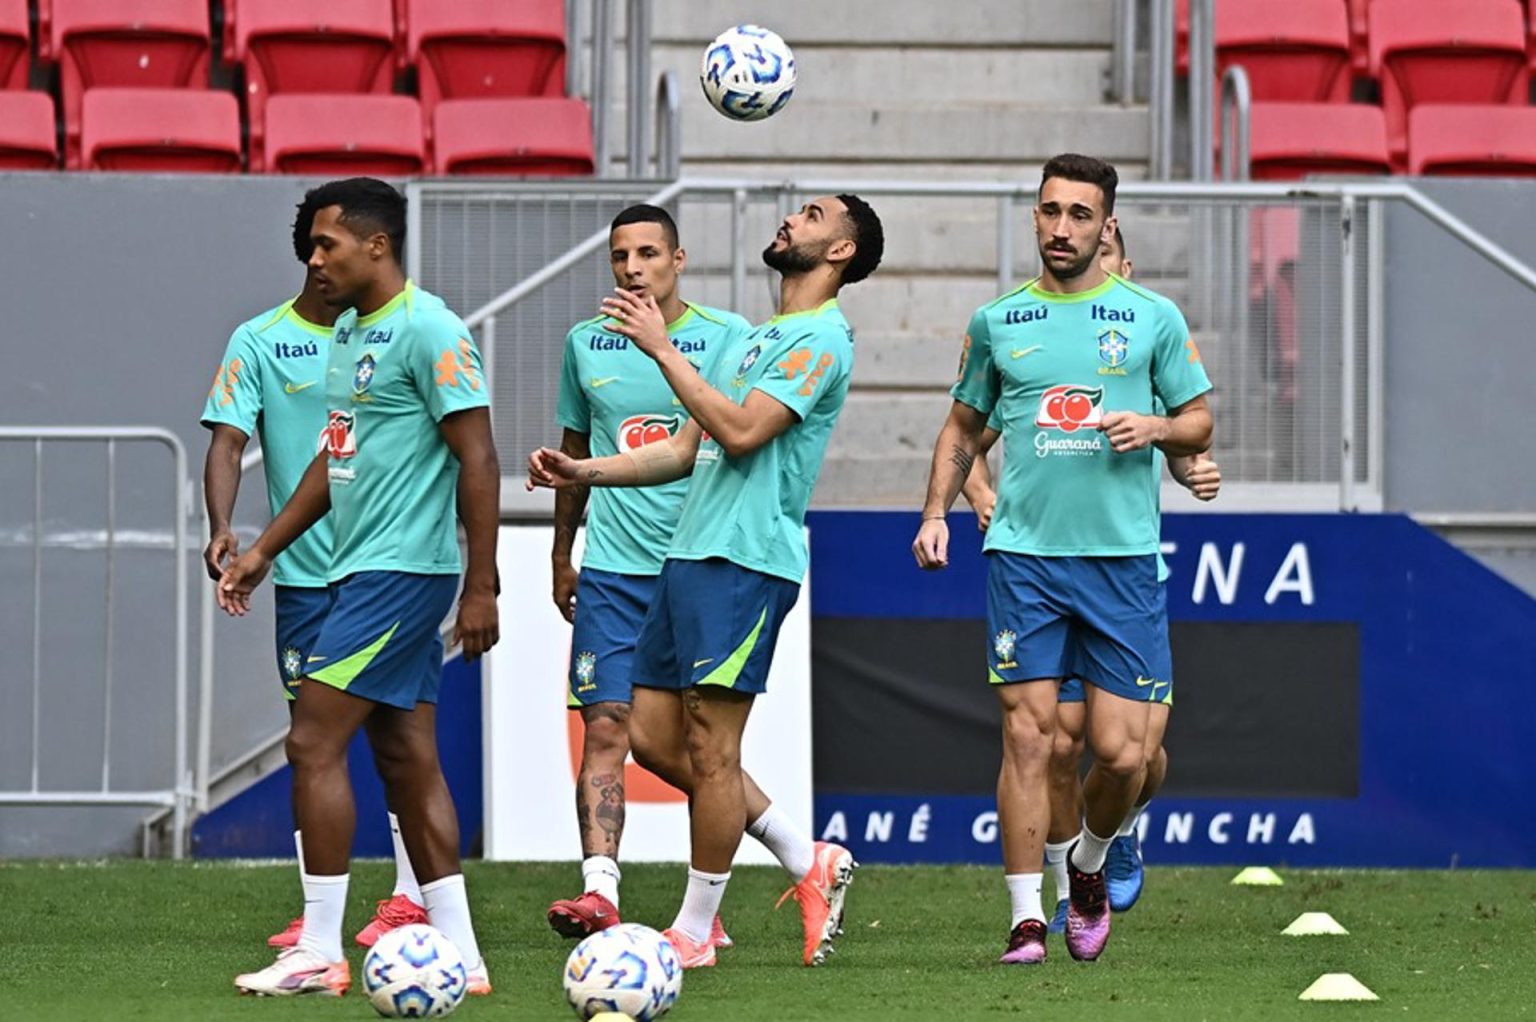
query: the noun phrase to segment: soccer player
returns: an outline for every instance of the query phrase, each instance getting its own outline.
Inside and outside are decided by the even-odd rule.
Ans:
[[[1085,714],[1083,680],[1074,677],[1064,680],[1058,692],[1057,728],[1049,765],[1050,823],[1045,846],[1045,861],[1052,871],[1057,904],[1046,929],[1051,933],[1063,933],[1068,906],[1067,852],[1081,825],[1082,788],[1079,768],[1084,748]],[[1136,821],[1160,788],[1167,773],[1167,755],[1163,742],[1173,701],[1172,663],[1167,665],[1168,689],[1150,712],[1146,743],[1147,773],[1137,800],[1117,831],[1106,857],[1106,887],[1112,912],[1123,913],[1133,907],[1142,892],[1144,873]],[[982,435],[981,450],[962,492],[977,514],[980,528],[985,532],[997,501],[986,456],[1001,434],[1001,422],[995,410]],[[1203,502],[1215,499],[1220,487],[1220,468],[1207,452],[1189,457],[1168,457],[1169,473]],[[1112,239],[1100,247],[1100,263],[1106,272],[1129,281],[1134,267],[1127,254],[1122,230],[1117,226]],[[1167,566],[1158,554],[1158,579],[1161,584],[1168,578]],[[1154,461],[1161,459],[1161,452],[1154,449]]]
[[[405,199],[384,181],[357,178],[327,183],[314,193],[311,267],[318,292],[331,307],[348,310],[338,318],[325,376],[328,415],[324,448],[305,471],[294,494],[253,546],[225,569],[217,594],[224,610],[239,617],[276,557],[331,510],[334,537],[329,569],[330,607],[304,668],[287,744],[303,851],[304,922],[299,942],[266,968],[235,978],[241,992],[261,994],[344,994],[351,980],[340,946],[355,810],[346,767],[346,748],[359,727],[366,732],[418,878],[428,919],[458,947],[469,970],[468,993],[490,993],[489,977],[473,929],[458,854],[458,822],[437,756],[434,713],[443,649],[438,630],[458,591],[460,561],[453,512],[464,522],[469,552],[454,634],[468,660],[476,659],[498,641],[494,561],[500,484],[479,354],[462,322],[438,299],[406,279],[399,261],[405,235]]]
[[[322,383],[337,311],[323,300],[307,267],[313,248],[310,235],[315,213],[312,190],[299,206],[293,229],[294,253],[307,272],[298,296],[243,323],[231,336],[200,422],[212,432],[205,460],[205,495],[211,538],[204,552],[206,568],[215,582],[240,549],[230,523],[241,479],[241,458],[252,432],[260,434],[270,510],[274,517],[291,496],[312,459],[326,420],[326,398]],[[309,654],[330,605],[326,582],[331,552],[331,522],[327,515],[274,561],[274,594],[278,675],[290,710]],[[396,815],[389,814],[396,864],[396,884],[391,898],[379,900],[374,918],[354,937],[358,944],[369,948],[384,931],[425,920],[420,891],[400,834]],[[267,940],[271,947],[286,948],[298,943],[302,914]]]
[[[546,913],[551,926],[565,937],[578,938],[619,923],[619,848],[625,821],[624,768],[628,754],[632,667],[639,628],[656,594],[657,582],[688,483],[682,479],[647,488],[569,488],[556,491],[552,566],[554,602],[573,627],[568,704],[585,722],[581,767],[577,776],[576,810],[582,846],[584,891],[578,898],[555,901]],[[577,324],[566,335],[557,416],[563,431],[561,451],[573,459],[608,456],[674,437],[688,418],[654,361],[613,328],[616,322],[603,315]],[[695,367],[752,329],[739,315],[683,301],[678,286],[687,261],[674,220],[665,209],[640,203],[618,213],[610,228],[609,265],[618,288],[655,300],[672,345]],[[585,552],[579,575],[572,563],[573,541],[590,496]]]
[[[716,951],[709,934],[726,888],[733,856],[749,819],[755,831],[773,809],[740,767],[740,741],[753,701],[764,689],[779,627],[797,598],[807,561],[803,519],[831,432],[846,396],[853,359],[852,333],[835,300],[842,286],[864,279],[879,265],[884,235],[875,212],[857,195],[822,196],[785,219],[762,258],[782,275],[778,314],[711,359],[702,375],[669,343],[656,299],[618,291],[603,306],[619,331],[653,359],[692,418],[672,439],[604,458],[578,460],[545,448],[529,455],[529,486],[652,486],[693,474],[684,504],[637,647],[630,735],[637,760],[690,795],[691,862],[683,905],[667,933],[687,968],[714,965]],[[805,871],[789,892],[801,903],[805,964],[822,963],[840,929],[844,896],[855,865],[846,848],[817,841],[800,862]]]
[[[912,552],[921,568],[938,569],[947,565],[947,511],[971,470],[989,414],[998,409],[1009,449],[986,542],[988,566],[989,671],[1003,714],[1004,749],[997,801],[1013,918],[1004,963],[1043,962],[1047,929],[1040,899],[1043,845],[1049,821],[1047,772],[1056,726],[1057,690],[1065,676],[1083,676],[1093,766],[1084,784],[1084,825],[1068,854],[1069,898],[1065,940],[1074,959],[1096,960],[1108,941],[1110,922],[1103,871],[1106,851],[1145,781],[1150,707],[1166,690],[1166,598],[1157,580],[1158,506],[1153,446],[1170,455],[1189,456],[1208,449],[1212,421],[1203,395],[1211,388],[1182,316],[1169,300],[1105,272],[1098,259],[1101,245],[1113,238],[1116,171],[1102,160],[1066,153],[1046,163],[1034,216],[1043,269],[1039,278],[977,310],[969,325],[949,418],[938,435],[927,497]],[[1154,414],[1154,399],[1170,410],[1167,416]]]

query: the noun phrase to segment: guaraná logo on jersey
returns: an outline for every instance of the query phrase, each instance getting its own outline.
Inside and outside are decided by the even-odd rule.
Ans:
[[[1042,396],[1034,425],[1043,430],[1058,430],[1069,435],[1082,431],[1087,435],[1059,437],[1043,432],[1035,433],[1034,444],[1037,457],[1044,458],[1051,455],[1092,455],[1104,449],[1101,437],[1096,431],[1102,421],[1104,388],[1078,385],[1057,385],[1046,390]]]
[[[617,449],[621,452],[635,450],[645,445],[666,440],[675,435],[681,427],[682,419],[680,415],[642,414],[631,416],[624,420],[617,429],[616,438]]]
[[[320,449],[325,451],[331,458],[342,459],[351,458],[356,454],[355,435],[355,417],[353,412],[334,410],[329,413],[328,422],[321,435]]]

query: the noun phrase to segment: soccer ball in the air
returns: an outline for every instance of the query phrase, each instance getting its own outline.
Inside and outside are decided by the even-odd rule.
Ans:
[[[752,121],[767,118],[782,109],[791,98],[796,77],[793,53],[781,37],[769,30],[753,25],[739,25],[722,33],[705,50],[699,77],[706,97],[719,112],[735,120]]]
[[[589,1019],[603,1012],[621,1012],[640,1022],[658,1019],[672,1007],[682,990],[683,968],[675,948],[659,932],[639,924],[619,924],[595,933],[578,944],[568,958],[564,973],[564,987],[567,998],[580,1019]]]
[[[363,972],[364,985],[370,1002],[380,1015],[391,1018],[415,1018],[443,1016],[452,1012],[464,998],[467,985],[466,966],[458,949],[442,932],[426,924],[412,924],[388,932],[379,938],[366,957]]]

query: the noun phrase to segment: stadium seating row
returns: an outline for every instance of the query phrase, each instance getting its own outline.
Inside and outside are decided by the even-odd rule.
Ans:
[[[1291,176],[1292,172],[1530,173],[1531,147],[1529,105],[1529,65],[1536,60],[1536,44],[1518,0],[1459,0],[1449,18],[1445,4],[1432,0],[1310,0],[1219,0],[1214,11],[1217,79],[1235,64],[1245,68],[1254,98],[1251,172],[1257,177]],[[1381,107],[1350,104],[1352,78],[1363,70],[1380,82]],[[1475,105],[1463,117],[1434,108],[1416,117],[1419,106],[1438,108],[1452,104]],[[1509,105],[1509,112],[1482,108]]]
[[[338,138],[331,164],[348,162],[342,154],[375,153],[354,163],[453,173],[470,166],[483,173],[591,173],[590,115],[579,101],[565,99],[564,0],[326,0],[223,0],[222,55],[239,69],[249,141],[245,150],[251,171],[269,170],[269,155],[284,157],[270,169],[289,171],[326,136]],[[66,168],[224,169],[231,150],[240,169],[240,110],[229,93],[209,92],[210,26],[207,0],[43,0],[39,5],[39,55],[58,62]],[[0,87],[25,88],[30,37],[25,0],[0,0]],[[34,165],[52,150],[37,133],[47,96],[7,100],[19,112],[1,129],[10,147],[27,152],[20,164]],[[397,70],[415,67],[420,98],[393,95]],[[439,129],[449,133],[440,146],[434,142]]]
[[[557,176],[586,175],[593,173],[590,117],[583,101],[561,97],[454,100],[437,105],[430,144],[423,129],[422,105],[414,97],[394,95],[278,94],[268,104],[261,164],[271,172],[328,176],[359,174],[398,176],[432,173],[447,175]],[[102,171],[238,173],[242,167],[240,116],[234,94],[212,90],[120,88],[89,88],[83,97],[80,167]],[[0,170],[56,169],[59,160],[52,97],[36,91],[0,91]]]

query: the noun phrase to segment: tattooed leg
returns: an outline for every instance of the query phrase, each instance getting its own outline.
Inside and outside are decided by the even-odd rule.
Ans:
[[[624,763],[629,751],[628,728],[630,709],[629,704],[607,701],[580,710],[586,727],[583,754],[576,792],[576,808],[584,858],[596,855],[617,857],[625,819],[624,784]]]

